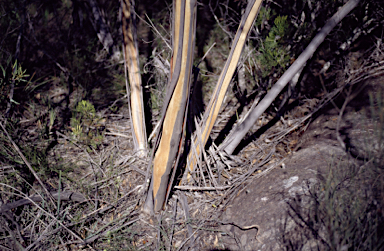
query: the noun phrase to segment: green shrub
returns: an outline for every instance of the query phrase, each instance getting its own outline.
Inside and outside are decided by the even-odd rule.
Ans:
[[[102,144],[104,128],[103,124],[104,124],[105,120],[97,115],[94,107],[89,101],[83,100],[78,103],[78,104],[73,113],[70,124],[71,124],[72,135],[74,139],[78,142],[83,144],[89,147],[97,148]]]
[[[282,73],[285,69],[290,59],[289,51],[283,42],[288,30],[289,25],[287,21],[287,16],[277,16],[274,21],[274,25],[271,29],[264,41],[262,45],[259,49],[260,55],[258,56],[258,60],[262,69],[262,77],[266,77],[273,72],[274,69],[278,74]]]

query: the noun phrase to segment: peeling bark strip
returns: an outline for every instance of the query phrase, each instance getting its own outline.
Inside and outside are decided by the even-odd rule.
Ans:
[[[134,9],[134,0],[121,0],[122,11],[123,46],[125,63],[126,85],[128,95],[130,96],[129,101],[129,105],[132,131],[133,135],[135,150],[140,151],[143,155],[146,151],[147,147],[147,143],[145,119],[144,107],[143,102],[142,85],[139,64],[139,55],[137,42]]]
[[[194,143],[197,155],[201,155],[201,150],[205,145],[215,122],[222,104],[229,85],[231,81],[241,55],[248,34],[257,16],[262,0],[250,0],[243,16],[231,47],[232,48],[214,91],[213,96],[204,114],[202,122],[201,139],[200,143],[196,135],[194,137]],[[188,156],[188,166],[190,171],[193,171],[197,158],[193,153],[195,151],[191,150]]]
[[[163,107],[161,128],[157,138],[153,156],[153,173],[148,197],[145,205],[144,210],[148,212],[157,212],[161,210],[167,198],[167,193],[172,182],[170,176],[172,169],[176,169],[182,143],[182,137],[185,125],[185,121],[188,101],[189,97],[195,38],[196,14],[196,0],[173,0],[173,54],[171,62],[171,75],[167,90],[167,95]]]

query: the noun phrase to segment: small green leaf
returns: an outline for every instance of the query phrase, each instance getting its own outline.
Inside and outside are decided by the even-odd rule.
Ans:
[[[19,105],[21,104],[12,99],[10,99],[11,102],[16,104]]]

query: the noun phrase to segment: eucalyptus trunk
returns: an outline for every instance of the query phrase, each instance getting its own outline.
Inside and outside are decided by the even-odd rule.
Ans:
[[[122,14],[123,45],[126,80],[126,86],[128,95],[131,126],[135,150],[139,153],[140,156],[144,156],[147,151],[147,142],[144,107],[143,100],[143,94],[141,77],[139,63],[139,55],[137,41],[134,8],[134,0],[121,0]]]
[[[173,53],[171,63],[170,80],[168,84],[166,98],[163,106],[161,124],[152,156],[151,162],[153,166],[153,172],[149,192],[144,207],[144,211],[148,213],[157,212],[161,210],[168,197],[173,178],[174,173],[178,163],[182,146],[186,120],[187,106],[189,98],[195,41],[196,11],[197,0],[173,0],[173,21],[172,25],[173,33]],[[171,178],[172,169],[173,173]]]

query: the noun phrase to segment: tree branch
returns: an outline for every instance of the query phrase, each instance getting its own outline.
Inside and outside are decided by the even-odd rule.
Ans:
[[[350,11],[356,7],[360,0],[350,0],[330,19],[296,60],[271,89],[261,102],[254,108],[247,118],[242,123],[237,125],[231,134],[226,139],[218,149],[223,150],[229,154],[233,153],[235,149],[250,129],[261,115],[270,105],[287,84],[312,56],[319,46],[330,32]]]

